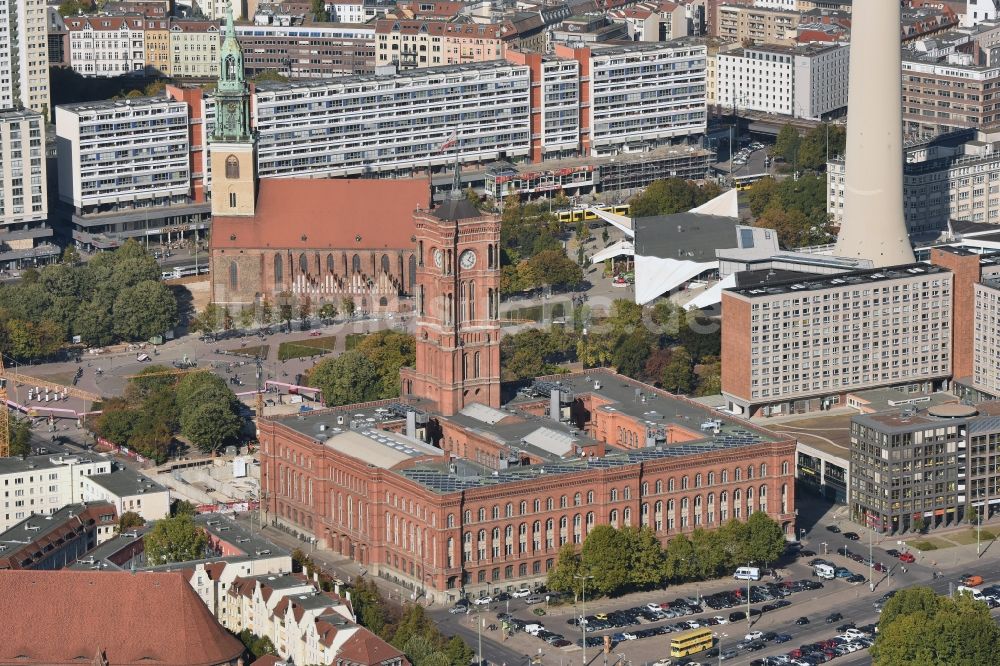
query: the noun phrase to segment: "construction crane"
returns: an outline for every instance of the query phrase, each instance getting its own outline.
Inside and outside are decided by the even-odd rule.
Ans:
[[[7,400],[6,379],[2,377],[4,373],[4,368],[2,354],[0,354],[0,458],[5,458],[10,456],[10,439],[9,416]]]

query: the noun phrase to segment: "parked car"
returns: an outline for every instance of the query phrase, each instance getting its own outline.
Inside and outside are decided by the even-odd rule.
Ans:
[[[488,605],[493,602],[492,598],[488,596],[484,596],[476,599],[471,603],[478,606],[483,606]]]
[[[981,576],[973,574],[964,574],[961,579],[961,584],[970,587],[975,587],[983,584],[983,579]]]
[[[456,605],[449,609],[449,613],[454,614],[467,613],[468,605]]]
[[[826,623],[831,624],[839,621],[843,619],[843,615],[838,612],[834,612],[826,617]]]
[[[796,619],[795,624],[799,626],[809,624],[810,622],[808,618],[804,616],[803,616]]]
[[[511,593],[511,596],[515,598],[525,598],[531,595],[530,589],[525,588],[521,588]]]
[[[885,552],[889,555],[895,558],[899,557],[900,553],[898,550],[894,549],[889,549]]]
[[[736,622],[741,621],[747,619],[746,613],[741,611],[736,611],[729,614],[729,622]]]
[[[842,534],[846,538],[852,541],[857,541],[861,538],[860,537],[857,533],[853,532],[846,532]]]
[[[833,525],[829,525],[825,528],[830,532],[835,534],[839,534],[841,531],[837,526]]]
[[[899,560],[904,563],[912,563],[915,561],[915,557],[912,553],[904,552],[899,555]]]
[[[536,604],[541,602],[545,599],[539,595],[530,595],[525,598],[525,604]]]

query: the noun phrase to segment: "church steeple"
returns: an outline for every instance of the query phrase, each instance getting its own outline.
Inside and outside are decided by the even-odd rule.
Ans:
[[[249,104],[249,89],[245,78],[243,51],[237,39],[231,6],[227,2],[225,36],[220,53],[219,70],[216,93],[216,120],[212,139],[216,141],[250,141]]]
[[[255,136],[250,127],[250,95],[244,72],[243,51],[237,39],[231,6],[227,4],[225,37],[221,49],[217,86],[214,96],[214,125],[210,138],[210,157],[212,184],[212,215],[237,216],[251,216],[255,215],[256,189],[256,173]]]

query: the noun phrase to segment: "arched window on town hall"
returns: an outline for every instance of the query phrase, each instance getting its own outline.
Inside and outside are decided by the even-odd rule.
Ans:
[[[238,268],[236,260],[231,260],[229,268],[229,277],[230,289],[234,290],[238,290]]]
[[[335,261],[334,256],[332,254],[328,254],[326,259],[327,271],[330,273],[335,273]]]
[[[381,262],[381,269],[383,273],[390,274],[390,261],[388,255],[382,255]]]
[[[361,273],[361,260],[359,254],[354,254],[352,260],[352,273]]]
[[[229,155],[226,160],[225,165],[225,173],[227,179],[239,179],[240,175],[240,167],[238,158],[233,155]]]
[[[300,272],[304,274],[308,273],[308,260],[305,254],[301,253],[299,259],[299,266]]]
[[[282,256],[279,254],[274,254],[274,279],[276,288],[281,288],[283,281],[283,265]]]
[[[417,262],[415,255],[410,255],[408,264],[408,284],[411,290],[416,281]]]

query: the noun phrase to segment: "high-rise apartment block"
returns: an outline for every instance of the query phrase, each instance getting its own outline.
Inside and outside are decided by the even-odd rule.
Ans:
[[[991,92],[1000,86],[1000,68],[995,63],[983,64],[977,62],[970,54],[955,52],[942,55],[934,51],[927,53],[915,50],[906,50],[903,56],[903,115],[905,133],[915,137],[926,137],[968,128],[990,131],[1000,128],[1000,100]]]
[[[791,45],[795,43],[796,29],[801,19],[799,12],[793,10],[731,4],[718,6],[716,31],[710,34],[717,37],[738,43]]]
[[[293,80],[326,78],[347,74],[375,74],[375,31],[371,25],[325,24],[303,25],[236,25],[238,40],[243,49],[246,75],[252,77],[267,71],[275,71]]]
[[[895,267],[820,276],[808,280],[770,282],[765,285],[724,291],[722,302],[722,392],[732,412],[751,416],[761,413],[769,415],[822,410],[842,403],[844,394],[866,388],[915,385],[938,390],[952,374],[953,273],[937,265],[914,264]]]
[[[505,48],[501,24],[460,23],[437,20],[419,20],[379,19],[375,24],[376,61],[380,65],[396,64],[400,69],[422,68],[453,64],[462,64],[501,59]]]
[[[167,236],[172,230],[178,234],[184,229],[193,230],[207,226],[208,206],[196,200],[192,162],[191,107],[184,99],[164,98],[140,98],[59,106],[56,110],[59,192],[65,215],[73,224],[73,239],[82,247],[103,249],[117,246],[126,237]]]
[[[767,46],[747,47],[717,54],[715,101],[724,109],[747,110],[817,120],[846,108],[849,64],[849,45]]]
[[[48,36],[47,5],[44,0],[0,0],[0,110],[15,108],[27,108],[44,114],[48,113],[50,106],[48,74]]]
[[[48,210],[45,147],[45,120],[41,114],[25,110],[19,111],[0,111],[0,264],[5,268],[15,268],[25,264],[30,265],[58,257],[59,249],[47,241],[54,233],[48,222]]]

